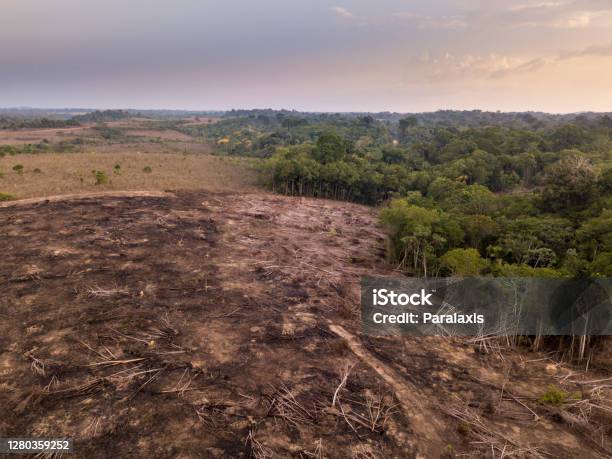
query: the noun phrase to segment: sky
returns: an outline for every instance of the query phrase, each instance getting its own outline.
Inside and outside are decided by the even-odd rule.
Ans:
[[[237,108],[282,108],[309,111],[373,111],[417,112],[444,109],[472,109],[514,111],[530,110],[551,112],[612,111],[612,0],[220,0],[109,0],[93,2],[80,0],[0,0],[0,106],[218,110]]]

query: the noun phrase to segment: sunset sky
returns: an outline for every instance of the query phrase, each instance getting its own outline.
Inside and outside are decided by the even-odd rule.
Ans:
[[[108,0],[95,2],[79,0],[0,0],[0,106],[119,108],[170,108],[198,110],[265,107],[317,111],[385,111],[414,112],[440,109],[537,110],[553,112],[612,111],[612,0],[343,0],[214,0]]]

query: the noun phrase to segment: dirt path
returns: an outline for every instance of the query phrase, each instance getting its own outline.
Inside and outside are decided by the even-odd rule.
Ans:
[[[3,255],[0,274],[0,376],[0,436],[74,436],[78,457],[301,457],[452,457],[459,454],[488,455],[492,451],[528,455],[533,453],[567,457],[604,457],[608,447],[606,430],[579,429],[536,400],[550,383],[573,390],[571,380],[608,378],[611,373],[571,374],[561,366],[547,372],[548,361],[537,355],[514,352],[485,353],[469,343],[431,338],[373,338],[360,335],[359,278],[365,274],[394,275],[384,261],[384,236],[378,227],[375,209],[351,204],[262,194],[179,192],[172,194],[114,194],[38,200],[0,207],[0,249]],[[452,413],[470,414],[469,422],[454,417]],[[343,384],[343,369],[351,367],[350,376]]]

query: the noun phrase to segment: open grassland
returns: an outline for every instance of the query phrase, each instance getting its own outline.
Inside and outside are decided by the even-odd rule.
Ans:
[[[55,154],[22,154],[0,158],[0,192],[19,198],[39,197],[62,194],[84,193],[114,190],[180,190],[203,189],[222,191],[252,190],[256,186],[257,178],[253,162],[247,160],[229,159],[207,155],[195,154],[139,152],[131,150],[121,153],[116,146],[103,153],[99,152]]]
[[[254,160],[211,156],[212,148],[203,138],[191,136],[177,131],[161,123],[142,118],[132,118],[106,123],[88,123],[78,127],[65,128],[0,130],[0,192],[3,200],[122,190],[158,191],[203,189],[213,191],[251,191],[256,187],[257,176]],[[186,120],[190,123],[209,123],[215,120]]]
[[[190,142],[203,140],[175,129],[176,121],[164,121],[134,117],[115,121],[101,122],[86,122],[76,126],[60,127],[12,128],[0,128],[0,146],[6,145],[19,146],[39,143],[56,144],[60,142],[70,142],[76,139],[84,140],[88,143],[97,143],[112,139],[114,141],[120,140],[133,142],[144,141],[177,141]],[[205,126],[217,122],[218,118],[208,118],[200,119],[186,118],[177,123],[180,125],[192,127]]]
[[[52,129],[39,129],[17,130],[0,130],[0,146],[5,145],[20,145],[35,144],[41,142],[45,142],[54,143],[73,139],[78,137],[83,138],[96,136],[96,132],[89,126],[83,127],[75,127]]]

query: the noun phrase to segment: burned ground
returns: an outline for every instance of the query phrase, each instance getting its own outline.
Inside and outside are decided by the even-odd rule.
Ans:
[[[609,454],[609,369],[604,366],[588,373],[553,363],[545,355],[496,349],[459,339],[423,338],[373,338],[359,335],[359,277],[365,274],[394,275],[384,258],[384,236],[377,227],[375,209],[350,204],[258,194],[179,192],[96,196],[7,204],[0,208],[0,314],[0,436],[42,437],[73,436],[78,457],[348,457],[367,458],[501,454],[570,457],[604,457]],[[538,400],[551,383],[581,396],[562,407],[545,405]]]

